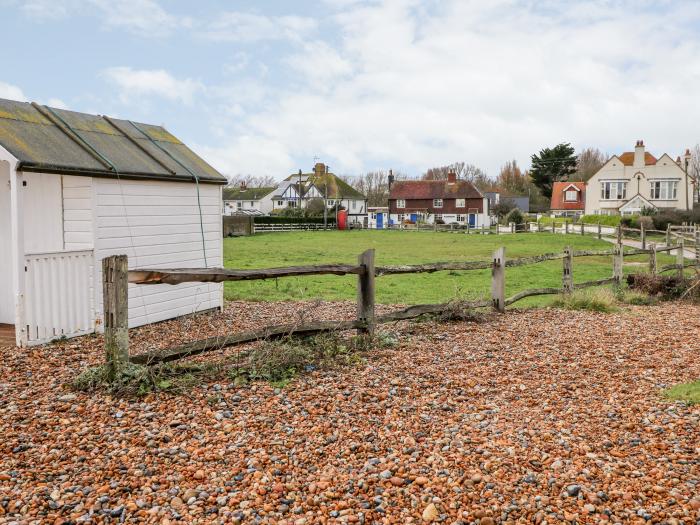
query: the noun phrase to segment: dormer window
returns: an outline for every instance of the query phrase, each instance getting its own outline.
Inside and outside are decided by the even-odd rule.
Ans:
[[[578,192],[575,190],[567,190],[565,193],[565,201],[570,202],[576,202],[578,199]]]

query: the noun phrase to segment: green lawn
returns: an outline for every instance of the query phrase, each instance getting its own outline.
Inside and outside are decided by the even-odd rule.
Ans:
[[[411,264],[459,260],[490,260],[492,252],[500,246],[506,246],[506,257],[511,258],[559,252],[568,244],[578,250],[611,249],[611,244],[588,236],[541,233],[510,235],[473,235],[425,232],[364,230],[360,231],[292,232],[259,234],[249,237],[229,238],[224,240],[224,267],[242,269],[330,263],[354,263],[361,252],[370,248],[376,249],[376,264]],[[455,271],[378,277],[376,284],[377,302],[415,304],[488,297],[490,293],[490,270],[476,271]],[[283,278],[273,280],[225,283],[225,297],[229,300],[255,300],[266,301],[319,298],[329,300],[356,299],[356,276],[312,276]],[[506,274],[507,296],[527,288],[561,286],[561,261],[549,261],[529,266],[508,268]],[[584,257],[574,259],[574,281],[578,282],[609,277],[612,273],[612,257]],[[639,262],[639,268],[626,266],[625,271],[646,271],[648,258],[644,256],[627,257],[625,262]],[[518,306],[547,303],[552,297],[541,297],[519,302]],[[659,265],[668,264],[673,259],[659,254]]]

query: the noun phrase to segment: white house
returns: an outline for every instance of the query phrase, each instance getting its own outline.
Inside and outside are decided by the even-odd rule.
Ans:
[[[683,158],[679,157],[674,161],[666,152],[658,158],[646,151],[643,141],[637,141],[634,151],[612,156],[586,183],[585,200],[585,213],[607,215],[640,213],[643,208],[688,210],[693,208],[693,181],[686,171],[686,161],[691,156],[687,149]]]
[[[348,222],[367,225],[367,198],[347,183],[329,171],[328,166],[320,162],[315,165],[312,173],[301,173],[290,175],[280,183],[272,195],[273,209],[282,209],[290,207],[300,207],[304,208],[313,200],[320,200],[325,201],[327,208],[342,207],[348,212]]]
[[[267,215],[273,210],[273,195],[275,191],[276,187],[267,187],[247,188],[243,182],[239,187],[228,187],[223,189],[223,215],[243,214],[254,215]]]
[[[0,99],[0,302],[0,324],[14,326],[17,345],[37,344],[63,336],[68,337],[102,330],[101,260],[108,255],[128,254],[130,268],[222,267],[221,189],[226,179],[162,127],[50,108],[45,106]],[[129,286],[129,327],[137,326],[223,306],[223,287],[219,284],[188,283],[177,285]]]

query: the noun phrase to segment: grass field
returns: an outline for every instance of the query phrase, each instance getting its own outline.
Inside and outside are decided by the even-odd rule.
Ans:
[[[354,263],[361,252],[369,248],[376,249],[376,264],[411,264],[459,260],[490,260],[492,252],[500,246],[505,246],[507,259],[562,251],[567,244],[578,250],[611,249],[610,243],[586,236],[539,233],[511,235],[472,235],[441,233],[363,230],[359,231],[301,232],[270,233],[224,240],[224,263],[226,267],[244,269],[327,263]],[[377,302],[388,304],[411,304],[443,302],[460,298],[486,298],[490,292],[490,270],[477,271],[449,271],[424,274],[385,276],[377,278],[376,286]],[[225,297],[229,300],[258,300],[262,301],[314,299],[318,298],[327,300],[356,299],[356,276],[311,276],[285,278],[274,280],[225,283]],[[524,289],[561,285],[561,261],[549,261],[529,266],[508,268],[506,274],[506,296]],[[609,277],[612,273],[612,257],[584,257],[574,259],[574,281],[578,282]],[[638,267],[626,266],[624,271],[646,271],[648,258],[644,256],[627,257],[624,262],[636,262]],[[541,297],[519,302],[518,306],[548,303],[553,297]],[[659,255],[659,266],[673,261],[670,257]]]

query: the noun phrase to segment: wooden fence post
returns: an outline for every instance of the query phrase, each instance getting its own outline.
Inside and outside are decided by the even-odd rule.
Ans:
[[[670,246],[670,235],[671,223],[667,224],[666,234],[665,243],[667,247]]]
[[[619,225],[618,225],[616,233],[617,237],[617,244],[622,244],[623,236],[623,232],[622,228],[623,228],[621,224]]]
[[[538,233],[542,232],[542,225],[541,221],[538,221],[538,230],[537,228]]]
[[[105,354],[109,377],[113,379],[121,368],[127,364],[129,359],[128,312],[128,259],[126,255],[114,255],[103,258],[102,263],[103,297]]]
[[[597,228],[597,235],[598,239],[602,239],[602,230],[601,223],[598,223]]]
[[[516,233],[516,226],[515,222],[510,222],[510,229],[511,233]]]
[[[567,246],[564,250],[563,266],[562,283],[563,293],[567,294],[571,294],[573,291],[573,252],[571,247]]]
[[[623,272],[623,246],[620,242],[614,246],[613,251],[613,278],[617,286],[620,286],[622,282]]]
[[[491,286],[492,298],[492,305],[495,310],[499,312],[505,312],[505,247],[500,247],[493,253],[492,268],[492,282]]]
[[[650,255],[649,260],[649,270],[650,274],[655,275],[657,274],[657,258],[656,243],[651,242],[649,246]]]
[[[684,269],[684,242],[683,238],[679,238],[678,241],[676,257],[676,264],[678,268],[678,277],[681,278],[683,277]]]
[[[695,231],[695,245],[696,265],[697,269],[700,270],[700,229],[697,225]]]
[[[584,227],[584,223],[582,221],[580,226],[581,230],[580,232],[582,236],[583,234],[584,236],[585,231]]]
[[[358,263],[364,267],[364,271],[358,275],[357,300],[357,320],[365,325],[357,330],[359,334],[369,335],[370,337],[374,335],[375,321],[375,250],[371,249],[362,253],[358,259]]]
[[[565,220],[565,234],[568,234],[569,232],[569,221],[567,220]]]
[[[640,223],[640,233],[641,247],[644,251],[646,248],[646,229],[644,223]]]

